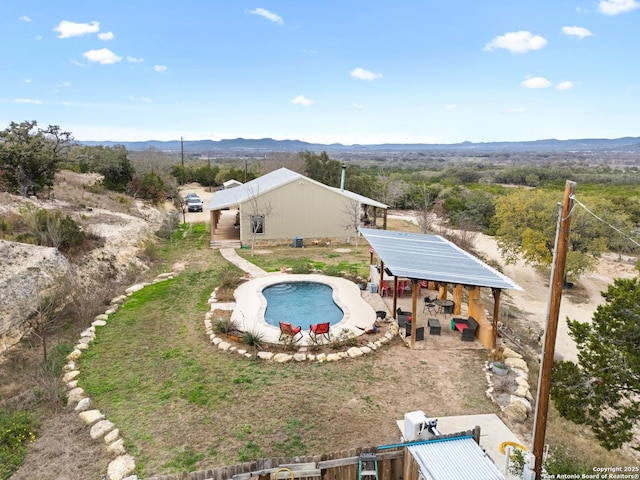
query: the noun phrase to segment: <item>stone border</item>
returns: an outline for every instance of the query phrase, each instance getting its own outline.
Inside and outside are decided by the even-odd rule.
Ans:
[[[357,358],[376,351],[384,345],[389,343],[398,333],[398,327],[396,322],[389,322],[390,328],[381,338],[362,347],[351,347],[345,351],[327,354],[321,353],[316,355],[307,352],[308,346],[304,345],[299,348],[298,352],[289,354],[283,352],[277,353],[262,351],[256,353],[255,357],[268,361],[272,361],[278,363],[285,363],[293,361],[299,362],[303,362],[307,361],[320,363],[336,361],[348,358]],[[216,296],[216,288],[210,296],[208,302],[210,305],[210,311],[206,313],[204,319],[205,331],[212,344],[222,350],[231,353],[235,353],[250,359],[255,356],[243,348],[239,348],[233,345],[214,332],[212,323],[214,310],[234,310],[236,306],[235,302],[218,302]]]
[[[67,357],[68,362],[63,368],[64,373],[63,379],[67,387],[67,407],[75,405],[74,409],[85,424],[90,427],[90,435],[93,441],[101,439],[105,442],[106,451],[114,457],[108,466],[105,478],[109,480],[138,480],[137,475],[131,473],[136,469],[135,458],[126,452],[123,440],[120,436],[119,429],[111,422],[97,409],[91,409],[91,399],[85,395],[85,390],[78,386],[78,378],[81,373],[77,367],[75,362],[96,338],[96,329],[107,325],[108,318],[117,311],[130,295],[151,284],[174,278],[174,273],[164,273],[159,275],[151,282],[136,284],[125,290],[126,295],[121,295],[111,300],[109,308],[103,313],[95,317],[90,327],[81,332],[79,340],[74,349]]]
[[[504,358],[504,362],[516,375],[515,382],[517,385],[516,391],[510,397],[509,404],[505,406],[499,405],[496,401],[493,395],[493,387],[491,365],[489,362],[485,362],[485,370],[488,386],[486,394],[492,401],[500,406],[501,410],[507,418],[518,423],[524,423],[532,409],[533,398],[530,390],[530,386],[528,381],[529,375],[529,369],[521,354],[520,354],[509,348],[504,348],[503,354]]]

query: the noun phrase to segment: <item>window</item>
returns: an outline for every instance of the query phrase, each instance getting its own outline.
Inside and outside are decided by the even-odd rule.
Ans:
[[[251,215],[251,229],[252,233],[260,234],[264,234],[264,215]]]

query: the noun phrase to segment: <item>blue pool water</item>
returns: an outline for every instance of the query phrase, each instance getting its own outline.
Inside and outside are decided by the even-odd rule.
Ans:
[[[268,302],[265,314],[265,319],[268,324],[278,327],[280,322],[288,322],[296,326],[301,326],[303,330],[308,330],[311,325],[329,321],[333,326],[342,320],[344,313],[332,299],[332,286],[315,282],[284,282],[265,287],[262,292]]]

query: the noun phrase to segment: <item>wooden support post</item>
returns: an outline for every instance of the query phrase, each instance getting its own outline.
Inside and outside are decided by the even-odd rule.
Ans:
[[[501,289],[497,288],[492,288],[492,292],[494,300],[493,316],[492,329],[492,348],[496,350],[497,344],[497,336],[499,313],[499,305],[500,301]]]
[[[415,347],[417,324],[417,309],[418,287],[418,280],[414,278],[411,279],[412,293],[412,311],[411,334],[411,348],[414,349]]]

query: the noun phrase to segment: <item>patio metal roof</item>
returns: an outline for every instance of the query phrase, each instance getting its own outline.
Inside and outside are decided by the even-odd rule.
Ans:
[[[385,267],[390,270],[393,276],[421,279],[440,282],[505,289],[523,290],[520,286],[506,276],[486,264],[479,259],[461,249],[451,242],[438,235],[421,234],[377,229],[361,228],[360,231],[383,262]]]

